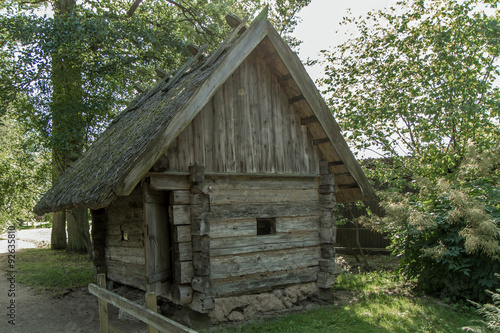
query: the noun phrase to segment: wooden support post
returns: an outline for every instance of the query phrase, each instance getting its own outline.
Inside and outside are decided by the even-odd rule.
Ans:
[[[108,305],[107,302],[99,298],[98,300],[99,308],[100,328],[100,332],[103,333],[108,333],[109,331]],[[106,288],[106,275],[102,273],[97,275],[97,284],[99,287]]]
[[[166,317],[154,312],[147,308],[131,301],[125,298],[94,284],[89,284],[88,288],[89,292],[97,297],[104,302],[109,303],[149,325],[150,325],[162,332],[196,333],[195,331],[176,322]]]
[[[214,303],[213,282],[211,278],[210,247],[210,224],[206,214],[210,211],[210,200],[209,195],[200,190],[203,186],[205,179],[204,166],[193,166],[189,168],[190,173],[188,180],[192,183],[190,203],[191,211],[191,228],[193,247],[193,264],[194,276],[191,282],[191,286],[194,291],[192,302],[189,306],[194,310],[201,313],[205,313],[214,308]]]
[[[146,296],[146,306],[147,308],[155,313],[157,313],[157,302],[156,293],[152,292],[148,292],[150,293],[146,293],[145,298]],[[159,331],[155,328],[149,325],[148,326],[148,333],[159,333]]]
[[[319,263],[320,271],[318,274],[317,284],[320,289],[330,289],[335,280],[334,274],[335,262],[335,254],[334,245],[336,241],[336,211],[335,188],[334,175],[330,173],[328,162],[324,161],[320,163],[320,173],[321,175],[319,188],[318,188],[320,208],[321,212],[320,219],[320,237],[322,257]]]
[[[92,228],[93,252],[93,258],[94,266],[96,269],[97,274],[107,273],[106,259],[105,255],[106,237],[107,230],[106,227],[106,209],[99,209],[97,210],[91,210],[92,220]]]

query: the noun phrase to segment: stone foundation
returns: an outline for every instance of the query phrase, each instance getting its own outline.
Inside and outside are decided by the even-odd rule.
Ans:
[[[211,321],[215,324],[231,321],[240,321],[252,318],[259,314],[289,309],[295,306],[300,302],[312,297],[317,297],[320,291],[315,282],[306,284],[294,285],[268,292],[257,294],[217,298],[215,301],[215,308],[209,314]]]

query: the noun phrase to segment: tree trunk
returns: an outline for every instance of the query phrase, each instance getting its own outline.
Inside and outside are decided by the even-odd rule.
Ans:
[[[52,133],[53,157],[52,164],[54,181],[81,155],[85,141],[85,131],[86,127],[84,117],[83,92],[81,74],[81,60],[78,55],[72,52],[73,39],[67,35],[73,32],[68,20],[75,8],[75,0],[56,0],[54,4],[54,35],[62,38],[60,48],[51,54],[52,60],[52,71],[51,75],[53,92],[51,105],[52,121]],[[90,251],[89,245],[90,241],[87,210],[75,209],[67,212],[68,224],[68,251]],[[51,238],[59,247],[67,238],[61,239],[64,232],[60,229],[65,227],[65,222],[54,224]]]
[[[67,251],[76,252],[87,253],[91,254],[92,249],[89,231],[88,210],[85,208],[75,208],[67,212],[67,226],[68,238]]]
[[[53,222],[51,234],[51,249],[56,250],[61,250],[66,248],[66,233],[65,224],[66,220],[64,211],[60,212],[53,212]]]

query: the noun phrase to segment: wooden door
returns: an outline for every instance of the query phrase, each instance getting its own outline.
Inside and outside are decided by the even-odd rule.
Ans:
[[[169,192],[165,191],[158,191],[151,189],[147,183],[144,183],[144,198],[145,234],[146,279],[146,292],[155,292],[158,294],[164,294],[169,292],[173,274],[172,270],[171,257],[172,241],[168,210],[169,200]]]

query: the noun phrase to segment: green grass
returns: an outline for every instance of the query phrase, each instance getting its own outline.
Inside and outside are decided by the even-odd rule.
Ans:
[[[17,252],[15,265],[17,272],[18,282],[31,286],[36,290],[45,290],[53,292],[61,292],[69,289],[87,286],[89,283],[94,282],[93,273],[93,265],[87,255],[82,254],[70,253],[63,250],[59,251],[48,249],[28,249]]]
[[[470,325],[472,321],[479,318],[472,310],[463,312],[455,310],[453,307],[431,298],[423,297],[415,297],[411,295],[410,284],[389,272],[373,272],[364,274],[343,274],[338,277],[334,290],[337,296],[342,295],[346,299],[345,304],[328,306],[305,312],[286,315],[282,317],[257,320],[237,327],[218,328],[217,332],[295,332],[299,333],[318,332],[354,332],[359,333],[370,332],[463,332],[462,327]]]

